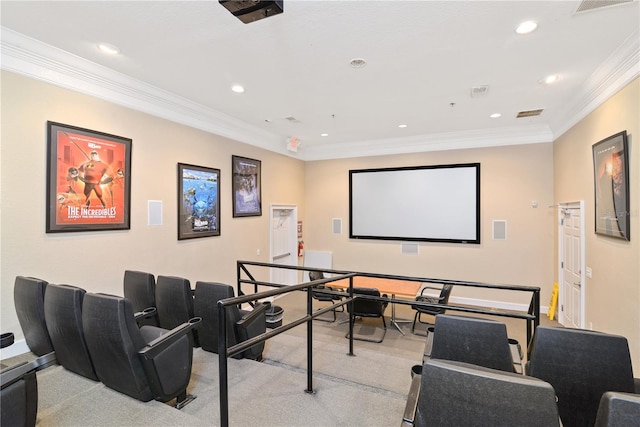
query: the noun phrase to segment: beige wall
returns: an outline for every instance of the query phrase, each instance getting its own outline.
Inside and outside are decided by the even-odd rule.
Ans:
[[[236,259],[266,261],[269,250],[269,203],[298,204],[306,249],[333,251],[334,268],[407,275],[542,287],[542,306],[547,304],[556,275],[556,232],[554,203],[585,199],[588,231],[593,229],[593,186],[591,144],[623,129],[629,131],[631,160],[631,242],[627,243],[587,233],[586,259],[594,274],[587,284],[586,320],[596,329],[628,336],[636,372],[640,372],[640,252],[639,245],[640,155],[636,141],[640,126],[639,89],[637,80],[553,143],[324,161],[304,162],[200,131],[6,72],[1,73],[1,115],[0,286],[2,331],[13,331],[22,338],[13,307],[13,282],[16,275],[36,276],[52,282],[75,284],[88,290],[121,294],[123,269],[138,269],[160,274],[182,275],[192,280],[212,280],[234,283]],[[355,240],[348,239],[348,170],[366,168],[462,163],[481,162],[482,174],[481,245],[420,243],[418,255],[401,255],[400,242]],[[131,231],[45,234],[45,223],[46,120],[55,121],[133,138]],[[221,236],[183,241],[176,240],[176,165],[179,161],[222,169]],[[232,153],[262,160],[263,216],[234,219],[231,212],[231,178],[230,165]],[[164,225],[156,227],[147,226],[147,200],[163,200]],[[526,300],[483,292],[462,292],[457,296],[526,304]],[[507,241],[496,241],[491,238],[491,220],[507,220]],[[343,234],[332,235],[332,218],[343,219]]]
[[[639,217],[640,182],[640,82],[636,79],[554,142],[554,197],[556,203],[585,200],[586,256],[586,267],[592,268],[592,279],[587,278],[585,286],[586,296],[585,325],[599,331],[623,335],[629,339],[636,376],[640,376],[640,314],[640,225]],[[629,140],[630,192],[630,222],[631,240],[627,242],[595,234],[593,162],[592,157],[592,145],[605,138],[623,130],[627,131]]]
[[[446,151],[353,159],[306,162],[306,219],[310,226],[305,228],[305,249],[332,251],[334,268],[436,278],[542,287],[542,302],[546,305],[554,282],[553,271],[553,240],[554,212],[551,208],[553,197],[552,144],[535,144],[492,148]],[[402,255],[400,241],[349,240],[349,200],[348,173],[350,169],[465,163],[481,162],[481,245],[469,245],[438,243],[420,243],[418,255]],[[498,294],[485,291],[463,290],[456,288],[452,296],[506,301],[528,305],[530,295]],[[492,220],[507,220],[507,241],[492,240]],[[343,234],[332,235],[332,218],[341,218],[343,222]],[[531,207],[534,200],[539,204],[537,208]]]
[[[90,291],[122,294],[122,278],[124,269],[137,269],[159,274],[184,276],[192,281],[209,280],[235,284],[237,259],[268,261],[269,247],[269,203],[298,204],[300,216],[304,213],[304,162],[183,126],[4,71],[1,77],[2,132],[1,161],[1,309],[2,331],[14,331],[18,339],[22,337],[13,306],[13,283],[16,275],[36,276],[53,283],[65,283],[80,286]],[[45,234],[46,120],[54,121],[127,137],[133,140],[132,165],[131,230],[125,231]],[[177,241],[177,162],[221,168],[221,236]],[[262,217],[232,218],[231,189],[231,155],[239,155],[262,160],[263,212]],[[147,226],[147,200],[163,200],[163,226]],[[256,249],[261,249],[262,256],[256,256]]]

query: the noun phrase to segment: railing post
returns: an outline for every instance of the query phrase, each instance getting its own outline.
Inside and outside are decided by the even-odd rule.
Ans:
[[[219,374],[220,413],[220,427],[229,427],[229,412],[228,389],[228,374],[227,353],[226,314],[225,307],[218,301],[218,335],[219,339],[218,346]]]
[[[349,305],[349,309],[348,307],[349,315],[349,351],[348,356],[354,356],[353,347],[353,332],[355,316],[353,314],[353,276],[349,278],[349,298],[352,300],[348,303]]]
[[[313,326],[312,322],[313,320],[310,316],[312,315],[312,289],[307,287],[307,314],[309,317],[307,321],[307,387],[305,391],[306,393],[313,394],[313,380],[312,376],[313,368],[313,361],[312,363],[313,355],[313,347],[312,349],[313,341]]]
[[[238,262],[237,260],[236,265],[237,275],[236,273],[237,281],[236,286],[237,294],[240,295],[241,287],[241,264],[239,260]]]

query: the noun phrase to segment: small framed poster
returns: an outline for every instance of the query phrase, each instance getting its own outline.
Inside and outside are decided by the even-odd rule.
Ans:
[[[178,163],[178,240],[215,236],[220,236],[220,170],[201,166]]]
[[[603,140],[593,145],[595,204],[595,233],[630,241],[629,180],[627,137],[626,131],[622,131]]]
[[[232,156],[232,169],[233,179],[232,183],[233,201],[233,217],[261,216],[262,212],[261,197],[261,161],[237,156]]]

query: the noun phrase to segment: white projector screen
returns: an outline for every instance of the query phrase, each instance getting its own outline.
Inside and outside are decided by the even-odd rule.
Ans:
[[[350,238],[414,241],[427,241],[480,244],[480,163],[464,164],[377,169],[349,170],[349,221]]]

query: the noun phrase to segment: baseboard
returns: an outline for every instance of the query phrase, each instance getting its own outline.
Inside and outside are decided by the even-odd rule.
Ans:
[[[17,340],[11,345],[7,347],[0,349],[0,359],[5,359],[27,353],[31,352],[30,351],[25,339]]]
[[[488,308],[495,308],[514,311],[527,312],[529,308],[528,304],[509,303],[501,301],[486,300],[460,297],[455,297],[451,296],[449,301],[452,303]],[[546,314],[548,310],[548,306],[540,306],[540,314]]]

